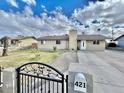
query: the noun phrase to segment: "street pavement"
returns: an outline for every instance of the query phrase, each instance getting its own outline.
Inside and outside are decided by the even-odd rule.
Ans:
[[[93,93],[124,93],[124,52],[112,51],[108,51],[109,50],[105,51],[89,51],[91,52],[87,51],[79,51],[77,54],[79,59],[77,60],[79,60],[79,64],[83,65],[81,66],[83,67],[79,70],[83,70],[86,73],[88,73],[92,75],[93,77]]]

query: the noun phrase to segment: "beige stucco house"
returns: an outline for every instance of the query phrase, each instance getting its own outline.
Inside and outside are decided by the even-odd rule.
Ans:
[[[106,44],[105,40],[107,37],[100,35],[79,35],[77,34],[77,30],[70,30],[69,33],[69,35],[53,36],[46,36],[38,38],[38,49],[42,49],[49,50],[53,49],[53,47],[56,47],[58,49],[62,49],[77,50],[105,50],[105,42]]]
[[[68,49],[69,45],[69,40],[67,39],[69,39],[67,35],[62,35],[64,36],[47,36],[38,38],[38,47],[39,49],[50,50],[54,48],[52,47],[56,47],[58,49]]]
[[[8,43],[9,47],[13,47],[24,48],[33,47],[31,46],[35,44],[36,45],[36,47],[38,42],[36,38],[32,36],[18,36],[16,37],[8,37]],[[3,40],[1,37],[1,41],[0,39],[1,42],[0,45],[3,46]]]

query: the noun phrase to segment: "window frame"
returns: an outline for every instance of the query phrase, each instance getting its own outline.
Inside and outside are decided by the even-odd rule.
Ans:
[[[2,40],[0,40],[2,46],[4,43],[4,41]]]
[[[93,43],[93,45],[99,45],[100,44],[100,40],[94,40]]]
[[[57,44],[61,44],[61,40],[56,40],[56,44],[59,45]]]
[[[11,40],[11,45],[16,45],[16,41],[15,40]]]
[[[40,42],[42,46],[43,45],[45,44],[45,40],[41,40]]]

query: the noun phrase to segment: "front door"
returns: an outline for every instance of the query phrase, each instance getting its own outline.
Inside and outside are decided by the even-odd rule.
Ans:
[[[86,50],[86,41],[81,41],[80,48],[82,50]]]

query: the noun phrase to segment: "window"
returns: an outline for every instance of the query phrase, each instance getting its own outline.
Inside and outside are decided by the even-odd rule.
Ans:
[[[4,44],[4,41],[2,39],[1,42],[0,40],[1,44]]]
[[[41,44],[45,44],[45,41],[43,40],[41,40]]]
[[[101,44],[100,43],[98,39],[97,41],[97,45]]]
[[[11,39],[11,44],[14,45],[16,45],[16,41],[12,40]]]
[[[96,41],[93,41],[93,44],[96,44]]]
[[[56,44],[61,44],[61,41],[60,40],[56,40]]]
[[[99,45],[100,43],[100,41],[98,40],[96,40],[92,42],[94,43],[92,44],[97,45],[95,44]]]

